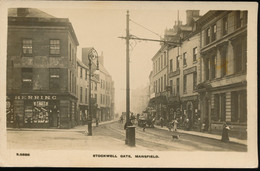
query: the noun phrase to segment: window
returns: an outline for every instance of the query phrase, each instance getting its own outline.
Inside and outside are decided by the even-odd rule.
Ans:
[[[206,45],[210,43],[210,28],[206,29],[206,43],[205,41]]]
[[[97,90],[97,83],[95,81],[95,90]]]
[[[166,52],[164,52],[164,66],[166,66],[166,61],[167,63],[166,56]]]
[[[72,48],[72,64],[74,64],[74,56],[75,58],[74,54],[75,56],[74,52],[74,48]]]
[[[226,121],[226,95],[227,94],[223,93],[221,94],[220,95],[220,117],[221,121]]]
[[[212,27],[212,41],[215,41],[216,40],[216,36],[217,30],[216,24],[215,23]]]
[[[54,89],[56,90],[60,88],[60,69],[58,68],[50,68],[49,71],[49,77],[50,75],[49,82],[49,87],[50,89]]]
[[[173,91],[173,80],[170,80],[171,94]]]
[[[86,87],[85,90],[85,101],[86,105],[87,103],[88,99],[87,101],[88,97],[88,91]]]
[[[186,93],[187,91],[187,75],[184,75],[183,80],[183,92]]]
[[[243,18],[243,12],[241,11],[236,11],[235,14],[235,22],[236,28],[240,28],[242,26]]]
[[[226,59],[227,61],[226,56],[226,50],[224,50],[221,54],[221,77],[224,77],[226,75],[227,71],[227,66]]]
[[[32,85],[33,79],[32,81],[33,75],[33,69],[31,68],[22,68],[22,88],[27,89],[32,89],[33,87],[33,83]]]
[[[32,53],[32,39],[23,39],[22,42],[23,54],[31,55]]]
[[[50,40],[50,54],[52,54],[56,55],[60,54],[60,40]]]
[[[231,92],[231,121],[234,122],[246,122],[247,120],[247,95],[246,90],[241,90],[243,91],[237,91]]]
[[[80,78],[82,78],[83,74],[83,69],[84,68],[80,67]]]
[[[154,93],[156,93],[156,82],[154,80]]]
[[[173,60],[171,58],[170,63],[170,71],[173,71]]]
[[[160,57],[158,60],[158,70],[159,72],[161,68],[159,67],[161,66],[160,61]]]
[[[217,121],[219,121],[220,115],[220,101],[219,94],[215,94],[214,97],[214,113],[212,114],[214,114],[212,118],[212,120]]]
[[[163,67],[163,55],[161,55],[161,70]]]
[[[157,64],[157,60],[156,62],[155,69],[155,73],[157,73],[157,66],[158,68]]]
[[[86,81],[88,76],[87,69],[85,69],[85,70],[85,79]]]
[[[183,53],[183,66],[187,66],[187,53],[185,53],[187,52]]]
[[[197,72],[194,72],[193,75],[193,90],[196,90],[197,82]]]
[[[194,48],[193,49],[193,61],[197,61],[197,47],[196,47]]]
[[[179,69],[179,61],[180,57],[178,55],[176,58],[176,68]]]
[[[223,20],[223,29],[222,27],[223,32],[223,36],[227,34],[228,30],[228,24],[227,17],[224,17]]]
[[[179,94],[180,90],[180,82],[178,77],[176,80],[176,93]]]
[[[164,74],[164,90],[166,90],[166,74]]]
[[[235,59],[234,57],[235,69],[236,73],[242,72],[246,72],[247,58],[247,45],[245,40],[237,40],[234,46],[234,53]]]
[[[72,60],[72,56],[71,43],[70,46],[69,50],[70,62]]]
[[[158,80],[158,94],[160,91],[160,77]]]
[[[69,78],[70,82],[70,92],[72,92],[72,72],[70,70],[70,80]]]
[[[161,92],[162,92],[164,87],[163,84],[163,77],[161,77]]]
[[[210,65],[211,73],[211,79],[214,79],[216,75],[215,76],[216,72],[215,74],[216,61],[216,57],[214,55],[211,59],[211,67]]]
[[[80,101],[82,104],[82,98],[83,92],[81,91],[83,91],[81,86],[80,89]]]
[[[102,94],[100,94],[100,102],[102,105],[103,101],[102,102],[103,98],[102,100]]]

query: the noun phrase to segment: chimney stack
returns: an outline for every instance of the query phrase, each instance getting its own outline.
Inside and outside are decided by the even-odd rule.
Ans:
[[[199,10],[186,10],[186,23],[188,26],[192,26],[193,24],[193,17],[199,17]]]

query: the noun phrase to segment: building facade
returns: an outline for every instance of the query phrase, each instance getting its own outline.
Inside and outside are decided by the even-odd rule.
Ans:
[[[77,98],[76,93],[76,83],[77,69],[76,56],[78,41],[72,26],[68,19],[64,18],[56,18],[39,10],[30,8],[8,9],[8,31],[7,54],[7,125],[12,127],[18,125],[21,127],[43,127],[70,128],[75,125],[76,109]]]
[[[247,83],[246,79],[247,47],[247,11],[210,11],[197,21],[197,24],[201,31],[201,76],[202,83],[198,85],[198,91],[200,94],[201,115],[204,122],[208,123],[208,127],[209,131],[214,131],[221,130],[223,122],[228,122],[232,124],[233,130],[238,132],[242,136],[246,136],[247,120]]]

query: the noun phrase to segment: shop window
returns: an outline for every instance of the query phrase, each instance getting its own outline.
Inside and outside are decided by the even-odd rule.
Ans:
[[[183,53],[183,66],[187,66],[187,53],[185,53],[187,52]]]
[[[50,68],[49,73],[50,76],[49,81],[49,85],[50,89],[59,89],[60,87],[60,69],[58,68]]]
[[[223,20],[222,27],[223,25],[222,29],[223,33],[222,31],[223,35],[223,36],[227,34],[228,32],[228,22],[227,17],[224,17]]]
[[[227,94],[223,93],[221,94],[220,95],[220,117],[221,121],[226,121],[226,95]]]
[[[231,92],[231,121],[234,122],[246,122],[247,120],[247,102],[246,91],[244,90],[242,91],[237,91]]]
[[[193,61],[197,61],[197,47],[196,47],[194,48],[193,49]]]
[[[50,54],[55,55],[59,55],[60,53],[60,40],[50,40]]]
[[[24,39],[22,40],[22,44],[23,54],[26,55],[32,55],[32,48],[33,50],[32,43],[32,39]]]
[[[184,75],[183,80],[183,92],[186,93],[187,93],[187,75]]]
[[[12,103],[10,102],[12,101],[7,100],[6,103],[6,118],[7,124],[13,124],[15,119],[14,118],[14,108]]]
[[[31,82],[33,82],[32,77],[33,79],[33,69],[31,68],[22,68],[22,88],[25,89],[30,89],[30,91],[33,87],[33,83]]]

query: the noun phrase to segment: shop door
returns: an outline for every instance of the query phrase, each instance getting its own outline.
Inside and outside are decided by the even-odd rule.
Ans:
[[[52,102],[50,106],[50,127],[58,127],[59,125],[59,118],[60,120],[59,113],[59,108],[57,104],[57,102]]]

